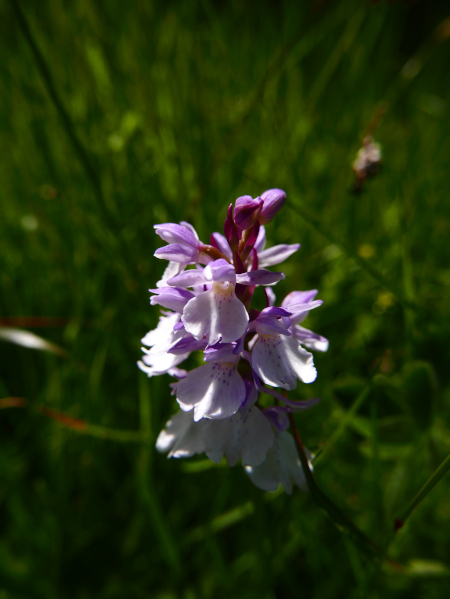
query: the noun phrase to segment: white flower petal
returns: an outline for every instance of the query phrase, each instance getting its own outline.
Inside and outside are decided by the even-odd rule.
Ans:
[[[180,411],[169,420],[159,435],[156,443],[156,447],[159,452],[164,453],[169,452],[167,457],[176,457],[174,458],[188,457],[205,451],[205,446],[202,437],[202,429],[203,423],[194,423],[191,413]]]
[[[242,408],[235,414],[229,418],[220,420],[207,420],[204,425],[203,433],[206,449],[206,454],[212,461],[219,463],[225,453],[229,466],[234,466],[241,457],[243,465],[257,466],[263,461],[274,440],[274,434],[268,420],[257,407]]]
[[[289,337],[284,335],[260,335],[252,351],[252,365],[258,376],[267,384],[276,387],[281,387],[288,390],[292,390],[296,388],[298,378],[305,383],[312,383],[318,375],[313,363],[313,356],[301,347],[298,341],[293,336]]]
[[[172,343],[183,337],[185,333],[184,329],[182,328],[174,333],[173,328],[180,321],[180,316],[178,313],[166,312],[161,316],[156,329],[149,331],[141,341],[142,344],[149,347],[156,346],[160,348],[159,351],[165,351],[165,347],[169,348]]]
[[[220,340],[224,343],[236,341],[244,334],[249,320],[248,314],[242,302],[236,297],[233,284],[227,283],[218,283],[214,282],[211,290],[203,292],[188,302],[183,311],[182,320],[186,330],[197,339],[202,339],[205,334],[209,345],[213,345]]]
[[[194,420],[198,421],[202,418],[212,418],[219,419],[226,418],[235,414],[246,398],[246,390],[245,385],[234,364],[226,363],[210,363],[195,369],[189,373],[184,379],[180,380],[177,386],[177,400],[182,410],[187,411],[194,409]]]
[[[305,328],[297,325],[292,327],[292,331],[297,340],[304,346],[308,348],[316,351],[325,352],[328,350],[329,344],[328,340],[324,337]]]
[[[146,354],[138,364],[139,368],[149,376],[149,377],[161,375],[166,373],[174,367],[178,366],[182,362],[188,357],[190,352],[178,355],[170,354],[165,352],[156,354],[150,353]]]
[[[274,443],[272,447],[268,452],[265,461],[256,467],[246,466],[245,470],[254,484],[259,488],[266,491],[276,491],[279,485],[282,484],[287,494],[291,494],[293,489],[292,485],[293,483],[306,492],[308,487],[295,444],[293,437],[287,432],[276,433]]]

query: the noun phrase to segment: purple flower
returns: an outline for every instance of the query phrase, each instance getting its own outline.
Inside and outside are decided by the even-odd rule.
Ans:
[[[262,270],[254,271],[237,275],[234,267],[223,259],[218,259],[206,266],[203,270],[195,269],[187,270],[175,277],[168,280],[169,285],[176,285],[180,287],[190,287],[198,285],[207,285],[211,287],[190,300],[184,305],[182,319],[185,329],[197,339],[202,339],[205,335],[208,343],[212,345],[220,341],[224,343],[236,341],[245,333],[249,318],[248,313],[243,303],[236,296],[234,286],[238,283],[243,285],[270,284],[285,277],[282,273],[274,273]]]
[[[246,399],[246,386],[241,376],[236,369],[240,357],[232,352],[236,347],[230,343],[204,356],[208,363],[189,372],[186,377],[177,384],[177,400],[182,410],[187,411],[194,409],[194,418],[196,422],[203,418],[215,418],[220,419],[229,417],[236,413]]]
[[[209,245],[203,244],[192,226],[185,222],[155,225],[155,232],[168,244],[155,252],[155,256],[170,261],[152,293],[150,303],[164,308],[157,326],[142,339],[144,356],[137,364],[150,377],[166,373],[179,379],[169,385],[181,410],[168,421],[157,439],[157,449],[171,457],[187,457],[203,452],[216,464],[225,457],[230,467],[241,461],[253,483],[261,489],[274,492],[281,483],[288,494],[295,485],[305,490],[306,482],[293,437],[287,432],[290,425],[289,413],[311,409],[320,399],[301,400],[288,397],[285,390],[295,390],[298,382],[311,383],[317,375],[312,356],[305,348],[326,352],[328,340],[300,325],[310,312],[322,304],[316,297],[317,291],[292,291],[277,307],[275,294],[271,286],[285,278],[283,273],[265,269],[284,261],[300,248],[300,244],[282,244],[266,249],[266,233],[263,225],[271,221],[287,199],[283,190],[269,189],[256,199],[243,195],[228,207],[223,234],[211,233]],[[178,366],[195,351],[202,351],[204,364],[189,371]],[[274,398],[275,405],[260,404],[260,393]],[[264,295],[253,292],[257,286],[265,286]],[[259,304],[252,308],[254,297]]]
[[[169,245],[157,250],[154,254],[155,257],[183,264],[194,264],[201,261],[205,263],[210,259],[205,255],[201,255],[205,245],[201,243],[195,230],[189,223],[182,222],[178,225],[173,223],[169,223],[154,225],[155,232]]]
[[[251,360],[253,369],[261,380],[265,383],[272,386],[292,390],[296,388],[298,379],[305,383],[310,383],[314,381],[317,375],[313,362],[313,357],[310,353],[303,349],[298,341],[289,330],[290,322],[288,317],[282,314],[289,314],[280,308],[267,308],[254,320],[254,326],[258,333],[258,337],[253,347]]]

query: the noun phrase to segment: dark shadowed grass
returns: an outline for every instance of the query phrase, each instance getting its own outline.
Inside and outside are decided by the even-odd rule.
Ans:
[[[450,30],[444,5],[352,1],[245,5],[235,2],[41,2],[0,2],[1,270],[0,325],[28,330],[68,352],[61,356],[0,341],[0,399],[24,398],[28,404],[0,409],[0,599],[51,598],[292,597],[389,597],[439,599],[450,594],[450,481],[445,475],[410,513],[412,499],[450,453],[449,286],[449,174]],[[370,539],[387,552],[391,562],[372,560],[318,508],[310,494],[266,494],[253,487],[240,467],[229,469],[204,460],[168,461],[153,450],[157,434],[175,408],[166,376],[148,380],[136,367],[142,335],[157,322],[158,310],[149,308],[148,293],[165,266],[152,256],[159,243],[151,227],[157,222],[190,220],[206,242],[211,231],[221,229],[228,204],[244,193],[255,196],[271,186],[286,189],[288,204],[268,228],[269,243],[301,243],[303,248],[282,267],[287,279],[276,286],[278,298],[294,289],[318,288],[325,305],[311,314],[306,325],[331,339],[328,353],[314,356],[319,375],[315,384],[299,386],[293,398],[322,397],[321,404],[295,418],[302,441],[318,455],[314,475],[318,486]],[[374,128],[384,156],[381,171],[355,195],[351,165],[364,134]],[[134,434],[124,444],[107,437],[111,429]],[[394,521],[406,515],[410,518],[393,537]],[[63,420],[61,414],[89,424],[91,429]]]

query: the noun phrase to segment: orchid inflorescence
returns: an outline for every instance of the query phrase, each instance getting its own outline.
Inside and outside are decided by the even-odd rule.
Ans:
[[[302,401],[289,399],[286,392],[296,389],[298,379],[305,383],[312,383],[317,375],[312,356],[306,349],[326,351],[329,343],[325,338],[301,326],[310,310],[321,305],[323,301],[314,299],[318,291],[293,291],[287,295],[278,308],[272,286],[286,277],[280,272],[271,272],[265,268],[281,263],[299,249],[300,244],[280,245],[265,250],[265,226],[284,205],[286,195],[281,189],[270,189],[255,199],[250,196],[242,196],[229,206],[224,226],[224,234],[212,233],[209,244],[202,243],[193,227],[187,222],[154,225],[156,232],[168,245],[158,249],[154,256],[170,261],[162,278],[151,292],[151,304],[163,307],[158,325],[142,339],[144,355],[138,366],[150,377],[167,373],[178,380],[170,385],[181,410],[169,420],[157,439],[156,448],[170,457],[187,457],[205,452],[212,461],[218,463],[225,457],[231,467],[240,460],[252,482],[264,491],[275,491],[281,483],[290,494],[293,483],[305,490],[306,482],[293,436],[288,431],[290,413],[310,408],[318,402],[317,398]],[[178,367],[194,351],[202,351],[204,364],[188,372]],[[266,306],[261,311],[250,307],[257,286],[264,286]],[[272,396],[274,405],[261,404],[261,395]]]

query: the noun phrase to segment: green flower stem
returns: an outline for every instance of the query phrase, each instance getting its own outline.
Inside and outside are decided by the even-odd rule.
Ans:
[[[347,533],[357,546],[367,554],[374,559],[380,559],[382,556],[382,550],[353,524],[353,523],[317,486],[308,463],[308,459],[305,452],[292,414],[290,414],[290,420],[299,452],[299,456],[313,501],[326,512],[337,527]]]

